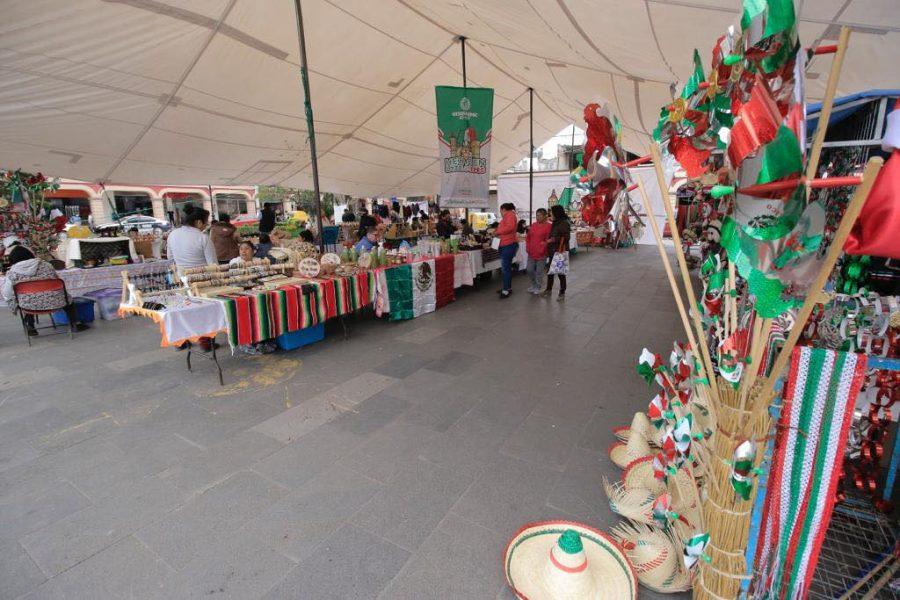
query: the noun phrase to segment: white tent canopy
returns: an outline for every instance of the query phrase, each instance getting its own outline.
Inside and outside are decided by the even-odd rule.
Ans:
[[[669,85],[688,76],[693,47],[697,46],[707,62],[714,40],[739,18],[740,0],[303,0],[322,190],[361,196],[434,194],[439,190],[434,85],[461,85],[459,34],[467,37],[468,85],[495,88],[493,171],[499,173],[528,153],[528,86],[535,88],[534,130],[537,145],[570,123],[581,124],[584,104],[607,101],[624,124],[625,148],[643,154],[660,107],[670,99]],[[0,166],[95,181],[163,183],[264,184],[311,188],[311,171],[299,73],[299,51],[293,0],[7,0],[0,5]],[[893,62],[900,51],[900,11],[895,0],[799,0],[801,42],[810,47],[836,38],[841,23],[855,27],[838,93],[900,86],[900,71]],[[812,59],[809,99],[821,99],[831,57]]]

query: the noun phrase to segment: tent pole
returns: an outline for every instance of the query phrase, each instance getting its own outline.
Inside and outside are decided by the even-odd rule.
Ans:
[[[529,120],[530,142],[529,165],[529,217],[528,222],[532,224],[533,206],[533,164],[534,150],[533,125],[533,88],[529,87]]]
[[[324,252],[324,239],[321,216],[321,198],[319,182],[316,146],[312,106],[311,102],[308,75],[308,67],[303,19],[301,5],[301,0],[295,0],[297,26],[301,64],[301,77],[304,94],[304,106],[310,146],[312,175],[315,198],[316,216],[318,227],[320,252]]]
[[[467,82],[466,59],[466,36],[459,36],[458,38],[461,44],[461,53],[462,71],[463,87],[467,89]]]
[[[212,190],[211,184],[207,184],[209,195],[210,201],[211,213],[215,221],[219,219],[218,209],[214,197]]]
[[[570,162],[569,169],[570,171],[576,168],[576,164],[575,155],[576,157],[574,141],[575,137],[575,126],[574,121],[572,125],[572,130],[570,152]]]
[[[466,58],[466,36],[459,36],[458,39],[460,40],[461,48],[461,58],[462,70],[463,88],[466,89],[467,87],[467,81]],[[469,223],[469,207],[465,208],[464,217],[467,224]]]

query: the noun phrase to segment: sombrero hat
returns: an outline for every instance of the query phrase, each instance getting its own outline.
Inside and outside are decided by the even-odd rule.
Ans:
[[[655,476],[653,465],[653,456],[647,456],[635,460],[627,465],[622,475],[622,482],[626,488],[645,488],[657,495],[661,494],[666,491],[666,486],[665,482]]]
[[[608,450],[609,456],[613,463],[623,469],[632,461],[652,454],[652,451],[645,437],[638,435],[629,435],[627,443],[618,442],[611,445]]]
[[[653,504],[658,496],[646,488],[640,487],[627,488],[622,482],[610,483],[608,479],[604,476],[603,481],[604,488],[608,498],[611,510],[623,517],[639,522],[650,524],[654,524]]]
[[[679,518],[674,521],[674,526],[679,538],[685,540],[702,531],[702,505],[696,483],[685,468],[679,468],[674,477],[670,477],[667,487],[672,500],[672,510],[678,514]]]
[[[507,581],[516,596],[523,600],[598,600],[602,598],[632,600],[637,599],[637,580],[633,570],[621,548],[606,534],[582,524],[566,521],[547,521],[527,524],[515,534],[507,545],[504,558],[504,569]]]
[[[615,435],[622,441],[627,443],[632,432],[637,431],[639,435],[646,439],[651,444],[655,444],[653,433],[653,428],[645,412],[640,411],[635,413],[631,425],[618,427],[613,430]]]
[[[611,534],[620,544],[631,563],[640,584],[654,591],[665,593],[672,593],[685,591],[691,588],[691,578],[689,573],[684,567],[682,557],[683,551],[680,544],[667,533],[659,529],[639,523],[622,522],[612,529]]]

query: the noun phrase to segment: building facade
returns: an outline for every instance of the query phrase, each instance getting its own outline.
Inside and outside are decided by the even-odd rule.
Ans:
[[[187,203],[206,208],[215,218],[226,212],[233,218],[255,218],[259,209],[257,186],[149,185],[99,184],[67,179],[59,179],[60,187],[56,192],[45,194],[45,199],[53,206],[60,209],[70,219],[77,216],[86,222],[91,215],[96,226],[112,221],[115,213],[121,216],[144,214],[169,221],[176,225],[180,222],[181,210]]]

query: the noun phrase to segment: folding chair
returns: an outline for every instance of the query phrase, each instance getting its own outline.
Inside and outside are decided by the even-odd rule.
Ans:
[[[28,333],[28,328],[25,316],[36,316],[47,314],[51,315],[52,329],[56,329],[56,324],[52,317],[52,313],[66,308],[70,301],[63,279],[43,279],[23,282],[18,283],[14,285],[14,291],[17,307],[28,344],[31,347],[31,337]],[[63,291],[65,303],[45,310],[34,310],[22,308],[21,301],[24,297],[27,303],[27,296],[41,293]],[[70,318],[69,323],[70,340],[74,338],[75,326],[74,320]],[[51,327],[43,327],[42,329],[50,329]]]

